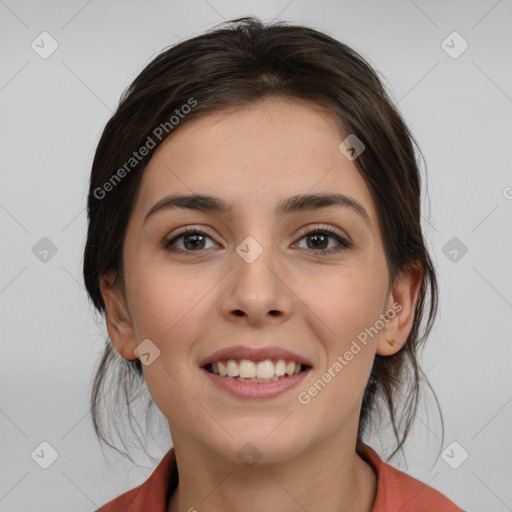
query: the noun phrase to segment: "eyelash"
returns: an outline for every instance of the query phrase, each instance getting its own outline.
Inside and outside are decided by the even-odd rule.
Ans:
[[[313,249],[305,249],[312,252],[316,255],[322,255],[335,253],[352,248],[352,242],[342,237],[334,230],[330,228],[317,226],[310,229],[301,235],[300,240],[312,234],[321,234],[336,238],[340,245],[334,248],[317,250]],[[205,236],[211,239],[213,238],[202,230],[193,228],[186,228],[178,233],[171,239],[164,240],[163,244],[163,248],[171,252],[184,253],[203,252],[200,250],[194,251],[171,248],[172,245],[179,239],[186,235],[193,234],[197,234]]]

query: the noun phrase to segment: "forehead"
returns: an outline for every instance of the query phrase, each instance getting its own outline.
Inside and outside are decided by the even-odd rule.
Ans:
[[[307,193],[340,193],[352,197],[363,205],[374,223],[376,214],[371,194],[356,165],[342,154],[338,148],[345,136],[332,113],[316,103],[274,98],[240,108],[204,114],[184,123],[157,148],[144,172],[138,196],[135,212],[143,216],[154,203],[171,193],[191,194],[196,193],[218,196],[233,202],[233,215],[243,215],[246,210],[274,209],[275,204],[290,196]]]

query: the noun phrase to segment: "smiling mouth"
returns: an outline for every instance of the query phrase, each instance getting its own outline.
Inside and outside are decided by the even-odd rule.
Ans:
[[[240,360],[230,359],[206,364],[203,368],[210,373],[219,376],[242,382],[262,383],[279,381],[312,369],[308,365],[296,363],[294,361],[278,360],[266,360],[257,362],[244,359]]]

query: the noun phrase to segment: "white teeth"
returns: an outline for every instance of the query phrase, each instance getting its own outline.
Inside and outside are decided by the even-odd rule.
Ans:
[[[218,361],[218,370],[220,375],[223,376],[227,376],[227,370],[225,365],[224,362],[220,361]]]
[[[286,371],[286,364],[284,360],[278,360],[275,366],[275,375],[277,376],[281,376],[285,375]]]
[[[235,377],[239,376],[239,367],[235,360],[229,359],[231,360],[228,360],[226,368],[227,368],[227,375],[230,377]]]
[[[249,360],[241,360],[238,366],[239,366],[239,373],[240,377],[247,378],[256,378],[256,366],[254,362]]]
[[[258,379],[271,379],[274,375],[274,366],[271,360],[266,360],[264,361],[258,362],[256,369],[256,375]]]
[[[219,361],[211,364],[212,372],[218,375],[231,377],[241,381],[256,382],[266,382],[278,380],[281,377],[286,376],[297,375],[303,370],[303,366],[293,361],[286,361],[282,359],[276,360],[267,360],[256,362],[245,359],[240,360],[230,359],[229,360]]]

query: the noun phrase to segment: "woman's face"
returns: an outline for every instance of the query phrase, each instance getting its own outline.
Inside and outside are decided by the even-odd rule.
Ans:
[[[376,352],[386,356],[397,351],[406,340],[412,322],[411,309],[418,289],[405,280],[399,289],[391,290],[376,209],[369,191],[355,164],[339,150],[341,139],[333,117],[309,103],[272,99],[237,111],[199,117],[184,124],[157,149],[146,168],[126,233],[124,252],[126,302],[116,303],[104,282],[110,338],[121,356],[135,360],[134,351],[139,344],[145,380],[154,402],[168,420],[174,445],[183,441],[207,448],[233,461],[247,450],[246,442],[255,445],[261,458],[280,461],[337,437],[355,441],[363,393]],[[237,346],[256,348],[277,347],[294,353],[310,363],[311,369],[298,377],[282,377],[278,382],[291,378],[301,381],[281,393],[248,398],[233,394],[214,382],[231,377],[211,377],[201,365],[216,351]],[[169,195],[211,195],[233,206],[230,211],[165,206],[146,216],[153,207]],[[284,212],[275,213],[278,206],[292,197],[316,194],[342,194],[361,206],[361,211],[343,204],[315,207],[314,203],[296,201]],[[184,227],[203,233],[175,238]],[[247,383],[255,391],[275,384]],[[174,242],[165,249],[166,240]]]

